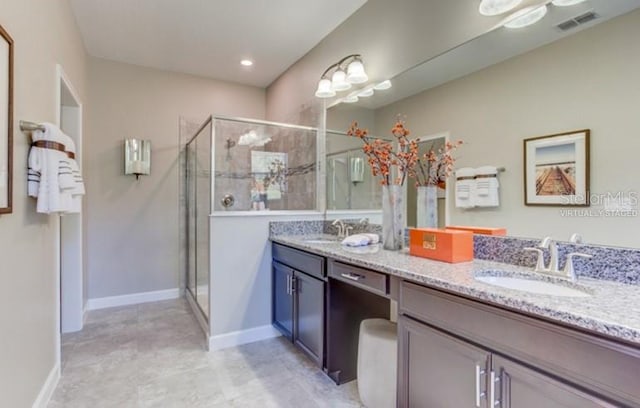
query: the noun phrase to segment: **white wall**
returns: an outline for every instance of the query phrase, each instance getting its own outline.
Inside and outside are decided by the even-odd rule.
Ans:
[[[89,76],[88,129],[85,133],[85,160],[88,206],[87,252],[89,276],[89,298],[96,298],[176,288],[183,269],[179,262],[179,138],[179,116],[202,119],[211,114],[260,118],[264,118],[265,102],[263,89],[91,58]],[[123,139],[131,137],[150,139],[152,146],[151,176],[141,176],[137,182],[134,176],[123,176]]]
[[[83,99],[85,94],[85,53],[70,7],[65,0],[3,0],[0,4],[0,23],[15,41],[14,80],[14,137],[13,214],[0,216],[0,407],[27,407],[33,404],[56,363],[56,289],[55,263],[56,255],[54,245],[58,222],[57,218],[35,214],[35,200],[26,197],[26,174],[29,137],[21,132],[18,125],[19,120],[56,122],[56,63],[61,64]]]
[[[640,11],[635,11],[513,59],[383,108],[376,113],[377,128],[389,127],[399,111],[407,116],[407,125],[416,137],[450,130],[452,140],[461,139],[466,143],[459,149],[457,167],[491,164],[506,167],[506,172],[500,175],[502,203],[498,209],[464,211],[452,209],[451,222],[459,224],[506,227],[511,235],[538,237],[552,235],[559,239],[568,239],[571,232],[581,232],[587,242],[640,247],[640,242],[635,232],[640,228],[640,218],[582,218],[562,217],[559,208],[526,207],[524,203],[523,140],[527,138],[587,128],[591,129],[591,189],[593,193],[639,190],[640,186],[637,181],[640,126],[638,107],[640,99],[640,52],[638,46],[640,35]]]

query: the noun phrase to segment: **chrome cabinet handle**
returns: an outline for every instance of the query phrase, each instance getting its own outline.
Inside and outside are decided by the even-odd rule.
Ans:
[[[361,279],[365,279],[365,276],[359,274],[351,273],[341,273],[341,276],[348,279],[355,281],[359,281]]]
[[[296,278],[293,276],[291,276],[290,282],[291,282],[290,286],[291,286],[290,292],[291,290],[291,294],[292,296],[295,291],[296,293]]]
[[[500,400],[496,400],[496,384],[500,382],[500,377],[496,375],[494,371],[490,371],[490,403],[489,407],[492,408],[500,405],[501,404]]]
[[[485,375],[486,371],[478,364],[476,364],[475,369],[475,378],[476,394],[475,392],[476,400],[476,408],[480,408],[481,406],[481,399],[485,397],[486,393],[481,390],[481,376]]]
[[[289,295],[291,295],[291,276],[287,274],[287,288],[286,288],[288,296]]]

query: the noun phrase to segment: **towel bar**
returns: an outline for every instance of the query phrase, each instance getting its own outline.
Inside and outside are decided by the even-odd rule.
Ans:
[[[45,128],[43,125],[36,123],[28,121],[24,121],[22,120],[19,122],[20,128],[23,132],[29,132],[33,131],[38,130],[45,132]]]

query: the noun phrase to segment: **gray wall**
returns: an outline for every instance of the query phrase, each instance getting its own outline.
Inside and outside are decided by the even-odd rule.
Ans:
[[[91,58],[89,74],[89,114],[85,145],[88,214],[87,251],[89,278],[89,299],[176,288],[182,271],[179,261],[179,184],[178,175],[179,139],[179,116],[204,119],[209,114],[264,118],[264,93],[262,89]],[[151,176],[142,176],[139,180],[123,174],[123,140],[129,137],[149,139],[152,145]]]
[[[45,381],[55,366],[57,353],[55,339],[58,328],[56,324],[56,249],[54,245],[58,231],[58,217],[39,215],[35,213],[35,201],[27,196],[26,163],[30,138],[19,130],[18,120],[24,120],[56,122],[56,63],[60,63],[85,104],[85,69],[86,57],[73,15],[66,1],[35,0],[25,1],[4,1],[0,2],[0,23],[15,41],[14,115],[13,214],[0,215],[0,345],[0,407],[27,407],[32,405]]]

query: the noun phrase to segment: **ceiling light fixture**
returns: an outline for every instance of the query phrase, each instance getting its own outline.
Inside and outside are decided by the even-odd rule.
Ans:
[[[555,6],[563,7],[568,6],[572,6],[583,2],[587,0],[553,0],[552,3]]]
[[[347,103],[355,103],[359,101],[358,95],[353,94],[355,95],[349,95],[343,98],[342,101],[342,102]]]
[[[360,97],[369,97],[373,95],[374,95],[374,88],[372,87],[366,87],[357,93],[357,96]]]
[[[390,80],[385,80],[375,85],[373,89],[376,90],[386,90],[391,88],[392,86],[392,84]]]
[[[504,25],[504,27],[512,29],[517,29],[526,27],[534,24],[539,21],[547,14],[548,8],[546,4],[538,7],[535,6],[522,9],[513,14]]]
[[[253,65],[253,61],[252,61],[248,59],[244,59],[240,61],[240,64],[244,66],[248,67]]]
[[[480,14],[487,16],[494,16],[502,14],[514,9],[516,7],[523,1],[521,0],[482,0],[479,9]]]
[[[368,77],[365,71],[363,62],[360,54],[353,54],[345,57],[336,63],[328,67],[321,76],[315,96],[321,98],[327,98],[335,96],[335,91],[344,91],[350,89],[353,84],[360,84],[368,81]]]

